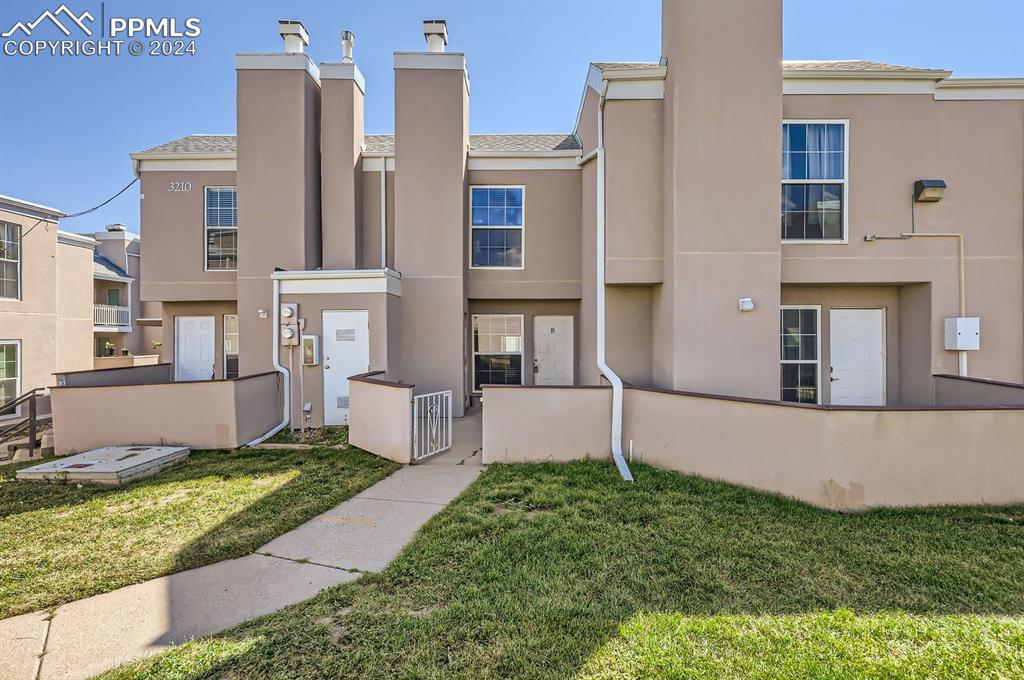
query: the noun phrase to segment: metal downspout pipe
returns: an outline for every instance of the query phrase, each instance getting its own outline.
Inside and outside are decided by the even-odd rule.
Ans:
[[[290,418],[290,371],[280,364],[280,344],[279,340],[280,320],[280,280],[273,279],[273,310],[272,353],[274,369],[282,375],[283,398],[282,421],[265,434],[247,443],[246,446],[253,446],[259,444],[273,436],[289,424]]]
[[[611,384],[613,397],[612,403],[611,446],[614,461],[623,479],[632,482],[633,476],[623,456],[622,449],[622,425],[624,389],[622,380],[606,362],[605,258],[606,245],[605,240],[606,227],[605,222],[605,170],[606,162],[604,144],[604,127],[603,123],[608,81],[603,79],[600,96],[597,126],[596,233],[596,265],[597,329],[597,364],[600,371]]]

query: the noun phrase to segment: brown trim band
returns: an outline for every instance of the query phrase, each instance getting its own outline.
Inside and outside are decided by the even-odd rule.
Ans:
[[[626,384],[624,388],[632,390],[725,401],[831,412],[859,411],[874,412],[916,412],[955,411],[1024,410],[1024,405],[962,406],[842,406],[796,403],[728,395],[675,390]],[[611,389],[607,386],[554,386],[526,385],[484,385],[480,387],[518,389]]]
[[[212,383],[219,383],[238,382],[271,375],[278,375],[279,371],[273,370],[254,374],[227,379],[198,380],[188,381],[179,381],[140,383],[130,383],[103,385],[52,386],[48,389],[54,390],[73,389],[92,389],[122,387],[138,387],[168,385],[190,385]]]
[[[164,363],[146,364],[135,366],[127,366],[95,369],[87,369],[75,371],[60,371],[50,374],[55,376],[60,375],[72,375],[76,374],[100,372],[115,371],[144,368],[163,367],[171,367],[173,363],[167,362]]]
[[[1024,384],[988,379],[947,374],[935,374],[933,378],[943,378],[998,386],[1002,386],[1012,388],[1016,388],[1024,390]]]
[[[404,388],[411,389],[416,385],[409,384],[398,381],[390,381],[372,377],[372,376],[385,375],[387,371],[374,371],[370,372],[349,376],[348,380],[353,381],[390,387]]]

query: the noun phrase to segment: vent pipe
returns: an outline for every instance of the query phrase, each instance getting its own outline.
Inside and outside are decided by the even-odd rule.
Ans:
[[[427,43],[427,52],[444,52],[448,41],[446,22],[444,19],[435,19],[431,20],[423,20],[424,35]]]
[[[309,37],[307,32],[303,25],[300,21],[292,20],[279,20],[279,33],[285,41],[285,53],[304,53],[304,49],[309,43]]]
[[[349,31],[344,31],[341,33],[342,55],[342,63],[349,64],[353,63],[353,50],[355,42],[355,36],[353,32]]]

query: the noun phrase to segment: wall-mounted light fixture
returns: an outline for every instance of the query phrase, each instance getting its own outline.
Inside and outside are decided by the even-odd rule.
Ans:
[[[914,202],[937,202],[942,199],[947,185],[944,180],[936,179],[922,179],[915,182],[914,187],[913,198]]]

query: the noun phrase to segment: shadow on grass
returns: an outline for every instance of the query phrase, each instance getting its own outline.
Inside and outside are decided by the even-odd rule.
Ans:
[[[927,645],[931,628],[954,625],[950,640],[964,642],[971,621],[1022,615],[1024,606],[1024,507],[885,510],[843,516],[763,493],[638,466],[635,486],[623,484],[609,463],[583,462],[563,465],[493,466],[454,503],[434,518],[386,570],[208,640],[200,640],[126,671],[127,678],[144,667],[151,677],[197,677],[222,674],[318,677],[523,677],[632,677],[631,672],[593,667],[619,638],[638,637],[636,626],[714,627],[732,616],[748,617],[737,626],[766,625],[765,636],[797,635],[808,614],[822,613],[879,623],[879,631],[849,631],[885,642],[885,630],[893,631],[893,645]],[[1010,621],[1009,640],[1024,643],[1024,621]],[[829,638],[828,621],[807,634],[810,641]],[[659,639],[655,636],[625,649],[626,656]],[[192,672],[176,673],[188,659]],[[890,625],[887,616],[905,617]]]
[[[117,488],[33,483],[13,481],[13,470],[0,472],[0,520],[27,533],[23,542],[0,539],[0,554],[7,567],[0,588],[0,618],[67,602],[167,574],[249,554],[268,541],[346,499],[390,473],[396,465],[360,450],[317,449],[296,451],[246,449],[234,451],[202,451],[193,453],[186,462],[146,479]]]

